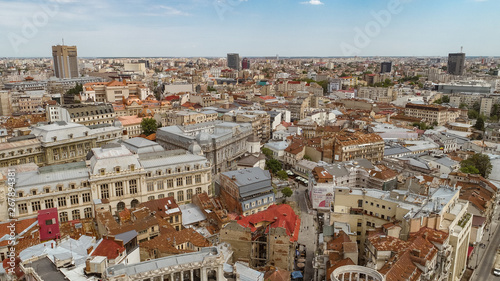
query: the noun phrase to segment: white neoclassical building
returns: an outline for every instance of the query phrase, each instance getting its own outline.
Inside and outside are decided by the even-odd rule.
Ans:
[[[39,210],[57,207],[60,221],[64,222],[70,220],[93,217],[94,211],[94,202],[108,202],[112,212],[137,206],[141,202],[167,197],[174,197],[178,204],[190,203],[194,194],[206,192],[210,195],[211,173],[211,167],[209,162],[201,153],[199,147],[191,146],[191,151],[200,154],[195,154],[182,150],[166,151],[155,142],[137,138],[128,140],[120,144],[107,144],[100,148],[94,148],[87,156],[88,160],[69,164],[38,167],[32,164],[27,166],[13,167],[15,171],[16,211],[15,216],[19,218],[36,217]],[[7,194],[6,174],[4,180],[0,187]],[[7,209],[7,200],[0,200],[0,207]]]

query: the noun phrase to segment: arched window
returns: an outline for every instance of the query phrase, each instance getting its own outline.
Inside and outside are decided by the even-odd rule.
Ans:
[[[121,211],[125,209],[125,203],[123,202],[119,202],[117,205],[117,210],[120,211]]]

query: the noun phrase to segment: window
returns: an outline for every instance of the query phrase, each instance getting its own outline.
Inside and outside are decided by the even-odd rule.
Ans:
[[[116,173],[120,173],[120,167],[118,166],[114,168],[115,172]]]
[[[162,181],[157,181],[156,185],[157,183],[157,190],[163,190],[164,188],[164,182]]]
[[[371,204],[369,205],[374,206],[374,203],[372,202],[369,203]]]
[[[129,166],[129,169],[132,171],[136,170],[135,169],[135,164],[134,166],[133,164]]]
[[[376,204],[376,207],[379,208],[381,206],[378,204]]]
[[[66,205],[66,197],[59,197],[58,200],[58,206],[61,207],[65,207]]]
[[[174,193],[173,192],[169,192],[168,195],[168,197],[174,197]]]
[[[362,225],[361,221],[360,223],[359,221],[357,224],[358,227],[361,227]]]
[[[137,180],[130,180],[129,183],[130,194],[136,194],[138,193],[137,186]]]
[[[176,181],[176,186],[183,186],[183,178],[177,178]]]
[[[28,213],[28,211],[27,204],[25,203],[20,203],[22,204],[18,204],[19,215],[20,214],[24,214]]]
[[[82,194],[82,202],[85,203],[89,202],[91,201],[90,197],[90,193],[86,193]]]
[[[41,208],[41,206],[40,201],[36,201],[32,202],[32,211],[35,212],[39,211]]]
[[[193,191],[192,189],[188,189],[187,191],[186,189],[186,198],[187,200],[191,200],[192,199]]]
[[[80,211],[78,210],[73,210],[72,213],[72,219],[75,220],[79,220],[80,218]]]
[[[385,215],[381,215],[381,218],[384,219],[385,219]]]
[[[44,188],[44,193],[50,193],[50,189],[51,188],[48,187]]]
[[[269,202],[273,202],[273,197],[269,197]]]
[[[147,191],[149,192],[154,191],[154,183],[152,182],[148,182],[147,185]]]
[[[171,169],[167,169],[166,172],[167,174],[171,174]]]
[[[181,202],[184,201],[184,192],[182,191],[178,191],[177,194],[177,201]]]
[[[45,225],[51,225],[55,223],[53,220],[54,219],[48,219],[50,220],[45,220]]]
[[[195,175],[195,183],[201,183],[201,175]]]
[[[198,194],[201,194],[202,192],[202,188],[201,187],[197,187],[195,191],[197,195]]]
[[[386,209],[386,206],[384,205],[382,205],[382,209]]]
[[[265,205],[268,201],[268,199],[266,198],[265,199],[264,197],[263,202]]]
[[[67,222],[68,220],[68,216],[67,212],[61,212],[59,215],[59,219],[61,223],[63,222]]]
[[[148,201],[154,200],[156,198],[153,196],[149,196],[148,199]]]
[[[146,177],[152,177],[152,173],[150,172],[149,171],[146,175]]]
[[[32,195],[36,195],[37,193],[37,191],[36,190],[32,190]]]
[[[123,196],[124,195],[123,182],[115,182],[115,193],[117,197]]]
[[[156,176],[161,176],[162,175],[162,171],[161,170],[157,170],[156,172]]]
[[[253,201],[252,203],[251,201],[251,206],[254,207],[255,205],[255,201]]]
[[[46,209],[53,208],[54,208],[54,204],[53,199],[46,199],[45,202],[45,207]]]
[[[79,202],[78,195],[71,195],[70,198],[71,205],[75,205],[79,204]]]
[[[102,184],[100,185],[101,195],[101,199],[108,199],[109,197],[109,188],[108,184]]]
[[[18,197],[23,197],[23,192],[18,192]]]
[[[167,182],[167,188],[173,188],[173,179],[168,179]]]
[[[98,171],[100,171],[100,175],[102,176],[105,175],[105,169],[103,168]]]
[[[192,183],[192,176],[187,176],[186,179],[186,185],[191,185]]]
[[[92,210],[89,206],[89,208],[85,208],[84,210],[84,214],[85,218],[92,218]]]
[[[163,194],[159,194],[158,197],[158,199],[161,199],[165,197],[165,195]]]
[[[389,216],[388,215],[386,219],[389,221],[391,220],[391,217]]]

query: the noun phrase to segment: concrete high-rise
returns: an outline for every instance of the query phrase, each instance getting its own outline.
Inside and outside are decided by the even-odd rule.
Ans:
[[[232,69],[238,70],[242,69],[240,67],[240,59],[239,54],[235,53],[228,53],[227,56],[227,66]]]
[[[462,75],[464,74],[465,66],[465,53],[450,53],[448,59],[448,64],[447,68],[448,74],[455,75]]]
[[[382,62],[381,65],[381,69],[380,73],[390,73],[392,69],[392,62]]]
[[[61,78],[74,78],[79,77],[78,65],[77,52],[77,46],[55,45],[57,46],[52,46],[52,50],[54,65],[54,73],[56,77]]]

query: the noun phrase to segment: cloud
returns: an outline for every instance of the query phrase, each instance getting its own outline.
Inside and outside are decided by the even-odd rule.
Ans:
[[[164,10],[164,12],[160,14],[163,15],[175,15],[184,16],[188,16],[191,14],[187,13],[186,13],[173,7],[161,5],[157,7]]]
[[[323,3],[319,0],[312,0],[305,2],[301,2],[301,4],[316,5],[321,5],[325,4]]]

